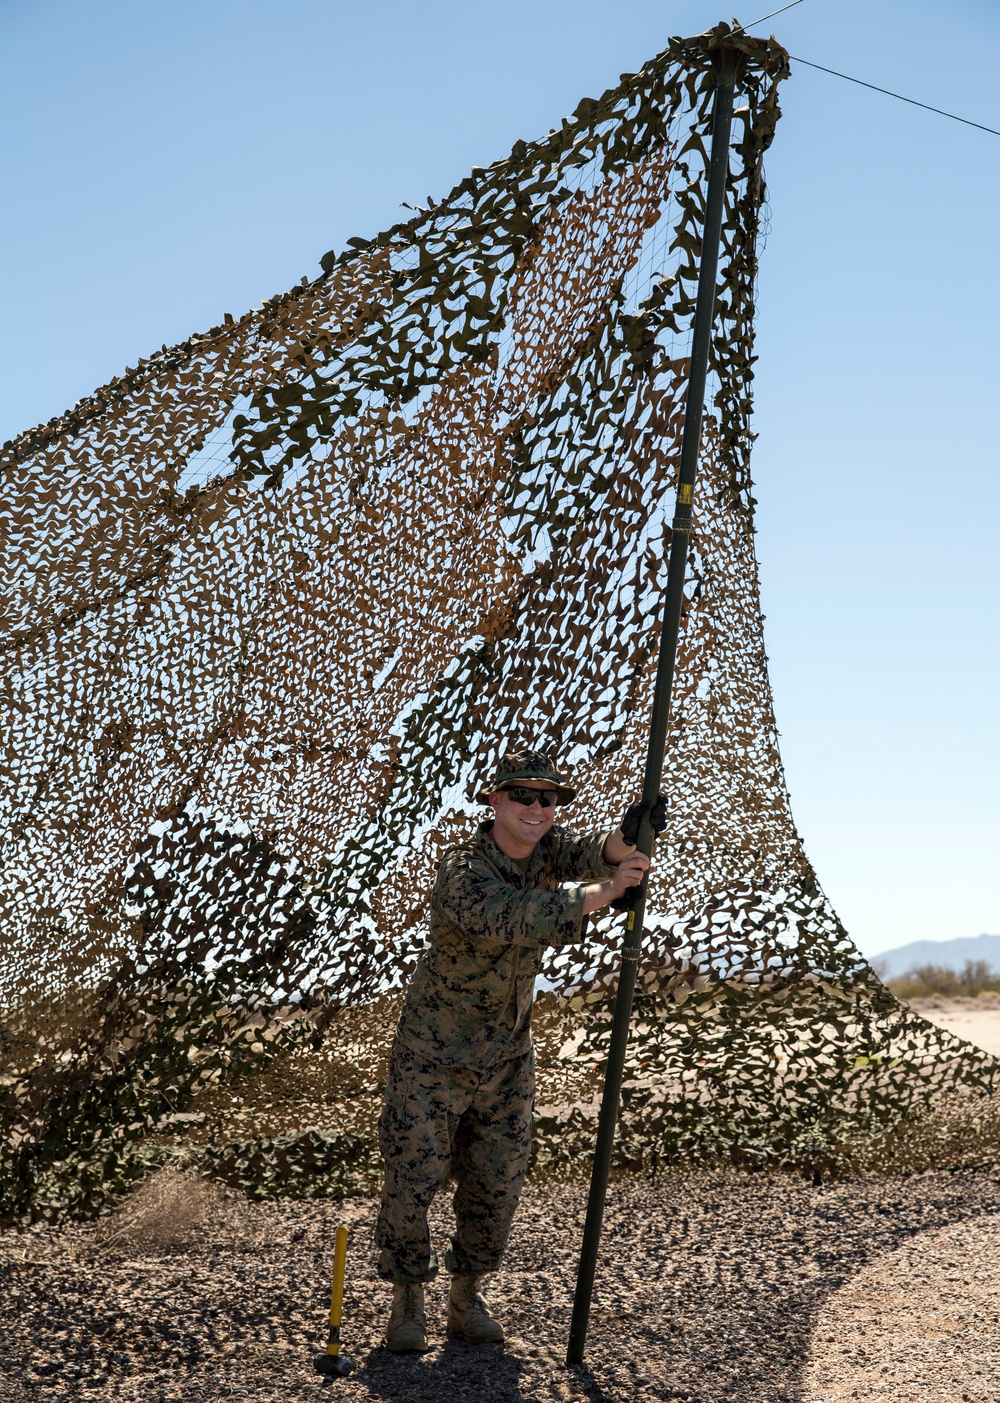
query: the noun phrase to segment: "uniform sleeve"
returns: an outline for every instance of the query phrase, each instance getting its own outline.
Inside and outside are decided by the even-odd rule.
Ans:
[[[558,879],[567,881],[584,880],[604,881],[614,877],[618,865],[609,864],[603,857],[604,843],[614,830],[604,830],[593,834],[579,835],[567,829],[550,829],[551,836],[555,838],[550,859],[554,874]]]
[[[431,900],[439,914],[473,940],[537,948],[575,943],[582,939],[584,891],[581,886],[558,889],[518,889],[500,880],[485,864],[466,854],[450,854],[443,861]]]

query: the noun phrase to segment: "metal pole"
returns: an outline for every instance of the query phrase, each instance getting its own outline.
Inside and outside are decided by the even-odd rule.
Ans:
[[[729,166],[730,137],[735,84],[743,56],[735,47],[723,47],[715,55],[717,73],[709,175],[680,464],[649,739],[642,793],[643,804],[651,805],[659,793],[681,616],[708,367],[714,318],[719,247]],[[582,1363],[617,1121],[645,909],[646,883],[644,878],[635,907],[628,913],[600,1117],[567,1355],[567,1366]],[[647,819],[642,819],[636,848],[651,856],[654,836]]]

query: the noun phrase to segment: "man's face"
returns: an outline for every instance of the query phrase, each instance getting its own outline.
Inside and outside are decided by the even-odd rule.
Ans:
[[[543,807],[537,800],[529,807],[514,801],[504,790],[491,793],[490,802],[495,811],[494,838],[505,838],[515,846],[529,851],[553,825],[556,813],[555,806]],[[518,782],[517,789],[552,790],[551,782],[527,780]]]

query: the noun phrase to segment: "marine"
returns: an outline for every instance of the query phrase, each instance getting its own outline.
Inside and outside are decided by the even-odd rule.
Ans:
[[[443,1262],[451,1276],[447,1329],[473,1343],[502,1342],[505,1334],[481,1295],[481,1279],[499,1268],[528,1167],[535,1082],[531,1027],[535,980],[545,949],[584,941],[588,916],[640,883],[650,860],[634,848],[641,807],[631,806],[619,829],[579,835],[555,824],[555,808],[577,798],[548,755],[524,746],[514,746],[477,797],[494,811],[470,840],[449,850],[441,860],[431,898],[430,939],[409,984],[393,1044],[378,1137],[386,1169],[375,1236],[380,1251],[377,1269],[394,1293],[385,1339],[389,1350],[425,1352],[429,1347],[423,1288],[439,1271],[426,1220],[429,1206],[449,1172],[455,1181],[455,1231]],[[649,816],[655,830],[663,827],[662,803]]]

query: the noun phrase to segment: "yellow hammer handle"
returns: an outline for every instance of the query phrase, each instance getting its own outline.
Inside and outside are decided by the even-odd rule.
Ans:
[[[340,1332],[345,1276],[348,1233],[346,1226],[341,1225],[336,1228],[330,1316],[330,1326],[327,1353],[338,1356],[340,1348]]]

